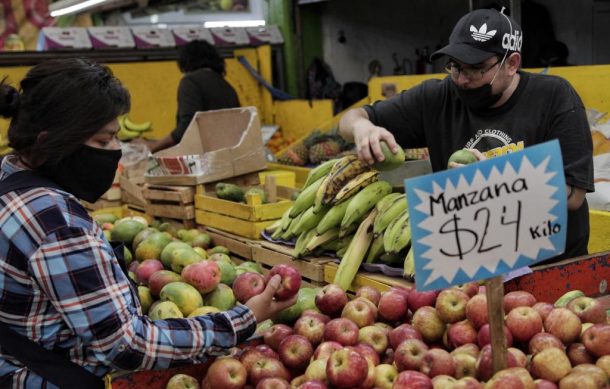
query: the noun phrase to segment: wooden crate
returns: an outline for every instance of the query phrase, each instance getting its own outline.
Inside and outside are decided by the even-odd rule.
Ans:
[[[226,247],[232,253],[240,257],[248,260],[252,260],[252,248],[254,241],[213,228],[207,227],[204,231],[209,234],[212,240],[214,246],[220,245]]]
[[[259,239],[263,230],[270,225],[275,222],[274,220],[255,222],[240,219],[207,211],[196,209],[195,212],[195,219],[197,224],[206,227],[210,227],[234,234],[243,237],[251,239]]]
[[[381,292],[387,291],[394,286],[408,287],[410,288],[414,286],[413,283],[398,277],[392,277],[384,275],[380,273],[374,273],[359,271],[356,276],[349,289],[351,291],[356,291],[359,287],[366,286],[371,286],[377,289]],[[338,268],[338,264],[333,262],[325,264],[324,275],[326,283],[333,283],[334,278]]]
[[[327,257],[309,257],[302,259],[296,259],[292,254],[294,249],[288,246],[274,243],[262,240],[254,243],[252,250],[253,259],[254,261],[271,267],[278,264],[286,264],[294,267],[298,270],[302,277],[311,281],[319,286],[325,284],[324,269],[324,265],[333,261],[333,258]]]
[[[130,204],[136,207],[144,209],[146,205],[146,200],[143,195],[143,183],[138,183],[124,176],[121,176],[120,179],[121,201],[125,204]]]
[[[121,207],[123,203],[119,200],[112,201],[101,199],[100,199],[94,203],[90,203],[84,200],[81,200],[81,204],[88,210],[91,211],[95,211],[100,210],[106,208],[112,208]]]
[[[195,188],[190,186],[171,186],[146,184],[143,189],[142,193],[146,201],[145,209],[147,214],[156,217],[162,217],[182,221],[186,224],[190,219],[192,221],[195,217],[194,196],[195,192]]]
[[[255,186],[261,183],[259,174],[258,172],[254,172],[221,180],[209,183],[200,184],[196,186],[196,194],[202,195],[208,192],[214,192],[216,184],[220,182],[224,183],[228,183],[236,185],[243,187]]]

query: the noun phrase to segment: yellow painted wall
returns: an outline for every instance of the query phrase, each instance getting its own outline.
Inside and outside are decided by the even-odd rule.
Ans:
[[[592,66],[578,66],[550,68],[548,74],[561,76],[569,81],[576,90],[582,99],[585,107],[595,109],[602,112],[610,112],[610,65],[594,65]],[[432,78],[444,78],[446,74],[434,74],[430,75],[396,76],[372,78],[369,84],[369,96],[373,102],[384,98],[382,94],[382,88],[383,84],[395,84],[397,92],[410,88],[420,83],[424,80]],[[542,71],[542,69],[525,69],[535,73]]]

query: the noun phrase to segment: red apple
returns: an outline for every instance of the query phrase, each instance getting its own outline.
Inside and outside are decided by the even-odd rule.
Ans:
[[[255,348],[248,348],[243,350],[242,351],[239,360],[249,374],[251,368],[255,362],[262,358],[267,357]],[[279,358],[274,358],[277,359]]]
[[[520,306],[527,306],[531,307],[537,302],[535,297],[530,293],[526,291],[514,291],[506,294],[503,299],[504,309],[506,315],[513,309]]]
[[[478,381],[473,377],[464,377],[458,380],[457,380],[453,387],[450,389],[483,389],[483,384]]]
[[[312,356],[314,351],[312,345],[304,336],[298,335],[291,335],[280,342],[278,353],[281,361],[286,367],[294,369],[304,369],[307,365],[309,360]]]
[[[393,389],[433,389],[432,381],[429,377],[424,374],[420,372],[408,370],[400,373],[397,377],[394,383]]]
[[[450,288],[442,291],[437,297],[435,306],[439,316],[445,323],[454,323],[465,319],[466,306],[469,299],[469,296],[464,292],[456,288]]]
[[[595,364],[603,370],[610,379],[610,355],[606,355],[604,356],[599,358]]]
[[[587,351],[594,356],[599,357],[610,355],[610,324],[594,324],[583,333],[582,338],[583,343]]]
[[[413,313],[412,325],[422,336],[427,343],[432,343],[442,339],[445,329],[445,323],[440,318],[435,308],[430,306],[423,306]]]
[[[382,329],[386,334],[386,336],[389,336],[390,333],[394,328],[390,325],[384,322],[375,322],[374,325]]]
[[[388,338],[384,330],[377,326],[370,326],[364,327],[359,330],[359,342],[367,344],[370,346],[379,354],[383,353],[387,349],[388,345]]]
[[[296,334],[303,336],[315,347],[322,342],[324,335],[324,331],[325,325],[321,318],[317,317],[313,315],[307,315],[305,316],[301,316],[296,322],[294,326],[294,330]]]
[[[329,321],[331,320],[330,317],[317,311],[318,310],[311,309],[307,309],[301,314],[301,318],[303,316],[314,316],[318,318],[325,324]]]
[[[581,331],[581,327],[582,327],[580,319],[571,311],[566,308],[556,308],[550,312],[544,322],[544,327],[545,331],[558,337],[563,343],[567,345],[575,341],[579,338]]]
[[[571,373],[561,379],[559,383],[559,389],[597,389],[601,387],[596,385],[594,378],[583,373]]]
[[[353,322],[360,328],[373,325],[377,317],[377,308],[369,301],[363,298],[357,298],[345,304],[340,317],[351,320]]]
[[[454,376],[456,367],[453,357],[446,351],[442,349],[429,349],[424,356],[422,365],[420,367],[421,372],[432,378],[438,375],[445,375]]]
[[[160,292],[163,287],[168,283],[182,281],[181,275],[169,270],[160,270],[155,272],[149,277],[148,282],[148,286],[153,296],[159,297]]]
[[[530,354],[535,354],[545,349],[550,347],[554,347],[559,348],[563,350],[564,346],[560,339],[553,335],[549,333],[542,332],[533,336],[530,340],[528,349]]]
[[[457,379],[453,377],[446,375],[438,375],[433,378],[432,379],[432,384],[434,389],[453,389],[455,384],[457,381]]]
[[[554,383],[550,381],[542,379],[536,379],[535,381],[534,379],[535,388],[533,389],[558,389],[557,385]]]
[[[533,357],[530,363],[530,371],[535,378],[542,378],[556,383],[571,372],[571,365],[569,359],[563,350],[553,347],[544,350],[533,356]]]
[[[168,389],[199,389],[200,387],[199,382],[194,377],[184,374],[177,374],[172,376],[168,382],[165,388]]]
[[[414,289],[409,292],[408,298],[408,306],[412,312],[416,312],[420,308],[424,306],[429,306],[434,307],[436,302],[437,294],[435,291],[425,291],[421,292]]]
[[[478,358],[476,367],[477,371],[477,378],[482,381],[487,381],[494,375],[493,368],[492,349],[490,343],[482,347]],[[517,363],[513,354],[507,351],[507,367],[516,367]]]
[[[366,360],[367,362],[367,375],[364,381],[360,386],[360,388],[365,389],[372,389],[375,384],[375,366],[371,360]]]
[[[405,323],[391,330],[388,336],[389,343],[392,348],[396,349],[401,342],[405,340],[414,338],[416,339],[423,340],[421,334],[414,328],[409,324]]]
[[[305,381],[316,381],[325,382],[327,381],[326,372],[327,359],[318,359],[312,361],[307,367],[305,371]]]
[[[271,358],[279,359],[279,356],[276,351],[275,351],[269,346],[265,344],[260,344],[255,347],[255,351],[256,350],[262,354],[263,356]]]
[[[476,343],[478,334],[477,331],[468,320],[464,320],[449,325],[447,331],[447,335],[449,344],[451,348],[459,347],[460,346],[471,343]]]
[[[388,290],[381,295],[378,306],[379,316],[385,320],[391,322],[395,322],[404,318],[408,310],[407,299],[403,293],[396,290]]]
[[[331,317],[335,317],[339,315],[348,301],[347,295],[343,289],[337,285],[333,284],[325,285],[316,295],[315,300],[316,307],[323,313]]]
[[[375,367],[375,387],[382,389],[391,389],[398,375],[396,367],[390,364],[382,364]]]
[[[356,294],[356,298],[361,297],[362,297],[370,301],[375,305],[377,306],[379,302],[381,295],[381,294],[376,288],[369,286],[362,286],[357,289]]]
[[[156,272],[164,269],[163,263],[156,259],[146,259],[140,263],[137,267],[135,271],[136,278],[140,283],[144,285],[148,285],[149,278]]]
[[[566,352],[571,363],[573,367],[574,366],[582,364],[588,364],[595,363],[595,358],[587,352],[586,348],[585,348],[584,344],[580,343],[573,343],[567,348]]]
[[[279,274],[281,277],[281,283],[274,296],[278,300],[286,300],[297,294],[301,284],[301,277],[298,271],[294,267],[284,264],[280,264],[274,266],[267,274],[265,278],[265,282],[268,282],[274,275]]]
[[[468,295],[471,298],[477,294],[479,290],[479,286],[477,282],[472,282],[464,284],[463,284],[456,287],[456,289],[458,289],[462,291]]]
[[[542,319],[536,310],[528,306],[521,306],[513,309],[509,312],[505,320],[506,326],[516,341],[524,343],[528,342],[536,334],[542,332],[543,324]]]
[[[220,283],[221,274],[219,266],[216,262],[209,260],[204,260],[186,266],[182,271],[181,276],[185,282],[195,287],[202,295],[210,292]]]
[[[380,363],[385,364],[393,364],[394,362],[394,353],[395,355],[394,349],[390,348],[388,348],[380,357]]]
[[[281,341],[294,333],[292,328],[284,324],[276,324],[263,332],[263,337],[265,344],[271,347],[274,351],[278,351]]]
[[[463,345],[451,351],[451,354],[455,356],[456,355],[462,353],[464,353],[472,356],[477,359],[480,352],[480,348],[475,344],[473,343],[469,343],[464,345]]]
[[[485,323],[480,329],[478,333],[477,339],[477,343],[481,348],[491,342],[490,325]],[[513,339],[511,333],[505,325],[504,327],[504,331],[506,342],[507,347],[511,347],[513,343]]]
[[[359,330],[358,326],[350,320],[343,318],[338,318],[330,321],[326,324],[324,332],[324,341],[335,341],[345,346],[355,345],[358,342]]]
[[[514,347],[511,347],[507,350],[514,356],[516,363],[516,367],[520,367],[525,368],[527,364],[527,357],[525,353],[519,349]]]
[[[324,383],[320,381],[307,381],[297,387],[299,389],[328,389],[327,385]],[[294,387],[296,386],[291,386]]]
[[[258,383],[256,387],[256,389],[291,389],[290,385],[288,381],[282,378],[275,377],[273,378],[265,378]]]
[[[208,368],[205,380],[207,385],[214,388],[239,389],[243,388],[247,379],[247,374],[246,370],[239,361],[233,358],[218,358]]]
[[[294,378],[290,381],[291,387],[292,388],[298,388],[306,382],[306,380],[304,374]]]
[[[235,297],[238,301],[242,303],[246,303],[250,298],[259,294],[263,292],[265,288],[265,281],[262,275],[252,272],[245,272],[236,277],[233,283],[232,287]]]
[[[249,371],[249,379],[252,385],[256,385],[265,378],[274,378],[274,377],[290,380],[290,374],[281,361],[276,359],[263,357],[256,361]],[[225,388],[221,386],[214,386],[214,388]]]
[[[567,304],[567,308],[573,312],[578,316],[582,323],[588,322],[596,324],[597,323],[606,323],[606,312],[600,301],[596,299],[584,296],[581,297],[578,297],[572,300]]]
[[[333,352],[327,362],[326,373],[327,379],[330,384],[340,388],[350,388],[357,387],[363,384],[368,375],[368,363],[366,359],[353,350],[344,347],[343,349]]]
[[[337,342],[333,341],[325,341],[320,344],[314,351],[313,360],[322,359],[328,359],[333,352],[343,348],[343,345]]]
[[[360,343],[355,346],[354,347],[353,345],[353,349],[366,359],[371,362],[372,362],[374,367],[380,363],[380,359],[379,354],[369,345],[364,343]]]
[[[471,298],[468,302],[466,306],[466,317],[473,325],[477,330],[489,322],[488,315],[487,300],[485,294],[477,294]]]
[[[593,378],[595,382],[595,386],[598,388],[603,388],[607,387],[608,383],[608,378],[604,370],[593,364],[589,363],[585,363],[573,367],[573,368],[570,374],[579,373],[584,374]]]
[[[455,364],[455,373],[454,375],[457,379],[469,376],[474,377],[476,376],[476,366],[477,358],[471,355],[464,353],[459,353],[457,354],[452,354]]]
[[[544,321],[550,312],[554,309],[554,305],[550,303],[544,302],[538,302],[531,307],[536,310],[538,312],[542,319]]]
[[[521,388],[526,389],[533,389],[535,384],[528,371],[522,367],[514,367],[499,371],[493,376],[491,380],[486,383],[486,388],[501,389]]]
[[[418,339],[412,339],[414,338],[403,341],[395,350],[394,357],[394,362],[398,370],[398,371],[409,370],[419,370],[423,362],[424,357],[429,348],[424,342]]]

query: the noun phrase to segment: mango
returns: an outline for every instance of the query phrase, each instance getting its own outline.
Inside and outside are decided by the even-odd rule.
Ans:
[[[236,185],[227,183],[218,183],[215,187],[215,191],[218,198],[236,202],[242,202],[244,199],[244,193],[243,189]]]
[[[220,269],[221,275],[220,282],[227,285],[231,286],[236,277],[236,270],[233,264],[221,261],[215,261]]]
[[[382,141],[380,143],[381,150],[384,156],[384,160],[376,163],[372,166],[376,169],[382,171],[386,171],[395,169],[403,165],[405,161],[405,155],[404,151],[400,146],[395,154],[392,152],[386,142]]]
[[[476,157],[471,151],[465,149],[461,149],[456,151],[449,157],[448,164],[448,169],[451,162],[453,162],[465,165],[477,162],[477,158]]]
[[[138,295],[140,303],[142,308],[142,312],[145,314],[147,313],[150,307],[154,301],[153,297],[149,288],[145,286],[138,286]]]
[[[157,229],[150,227],[148,227],[138,233],[133,239],[132,244],[132,248],[135,250],[138,246],[145,238],[154,233],[159,231]]]
[[[251,187],[246,191],[244,195],[244,199],[246,198],[248,194],[252,194],[259,195],[262,203],[267,203],[267,195],[263,188],[256,187]]]
[[[209,259],[218,262],[224,262],[229,264],[234,265],[229,255],[221,253],[215,253],[210,256]]]
[[[233,291],[228,285],[222,284],[218,284],[216,288],[205,296],[205,306],[212,306],[217,308],[221,311],[225,311],[231,309],[235,305],[236,301]]]
[[[190,243],[191,243],[192,247],[198,247],[203,249],[207,249],[211,244],[212,240],[209,234],[200,232],[200,233],[195,236]]]
[[[124,254],[123,252],[124,260],[125,264],[128,265],[132,262],[133,258],[131,251],[125,246],[124,247]]]
[[[161,261],[167,269],[171,268],[171,263],[174,256],[174,252],[179,249],[191,249],[191,246],[186,243],[179,241],[172,241],[164,247],[161,253],[160,257]]]
[[[259,264],[254,262],[248,261],[249,262],[244,262],[236,267],[236,275],[238,276],[243,273],[248,272],[253,272],[258,273],[262,275],[263,274],[261,265]]]
[[[178,238],[185,242],[190,243],[199,235],[203,233],[197,229],[191,229],[189,230],[182,230],[182,233],[178,234]]]
[[[115,241],[121,241],[127,244],[131,245],[132,241],[138,233],[146,228],[146,226],[140,222],[135,220],[126,220],[121,222],[117,222],[111,232],[111,239]]]
[[[148,315],[151,320],[162,320],[176,318],[183,318],[184,316],[177,305],[170,301],[163,301],[151,307]]]
[[[172,257],[171,264],[171,268],[175,273],[181,274],[183,270],[186,266],[205,260],[191,248],[186,249],[179,249],[174,251]]]
[[[301,288],[297,295],[297,302],[292,306],[281,311],[272,317],[273,323],[292,323],[299,318],[304,311],[310,309],[317,310],[315,303],[315,299],[318,289],[314,288]]]
[[[158,229],[162,232],[166,232],[172,236],[173,237],[177,237],[177,229],[173,224],[166,222],[162,222],[164,223],[160,223]]]
[[[217,313],[221,311],[217,308],[212,306],[205,306],[198,308],[191,312],[188,316],[190,318],[198,316],[202,316],[211,313]]]
[[[171,301],[177,306],[182,314],[186,316],[196,309],[203,306],[203,300],[201,294],[192,286],[184,282],[171,282],[163,287],[160,293],[160,301]]]
[[[203,248],[199,247],[193,247],[193,250],[198,254],[204,259],[208,259],[209,257],[207,253]]]
[[[110,223],[114,224],[118,219],[117,215],[105,213],[102,213],[100,214],[93,215],[93,219],[97,224],[101,226],[105,223]]]
[[[215,254],[216,253],[220,253],[228,255],[230,255],[230,250],[224,246],[218,245],[208,250],[207,250],[209,255]]]
[[[146,259],[159,259],[162,252],[165,247],[171,242],[172,238],[166,234],[162,232],[154,232],[146,237],[137,247],[135,251],[135,256],[137,261],[142,261]]]

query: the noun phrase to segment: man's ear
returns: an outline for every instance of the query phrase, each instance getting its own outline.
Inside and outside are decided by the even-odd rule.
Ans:
[[[48,137],[48,132],[46,131],[41,131],[37,136],[37,143],[40,144],[45,142]]]
[[[508,56],[508,57],[505,62],[506,62],[506,67],[509,71],[509,75],[513,75],[520,69],[521,63],[521,54],[517,52],[515,52]]]

